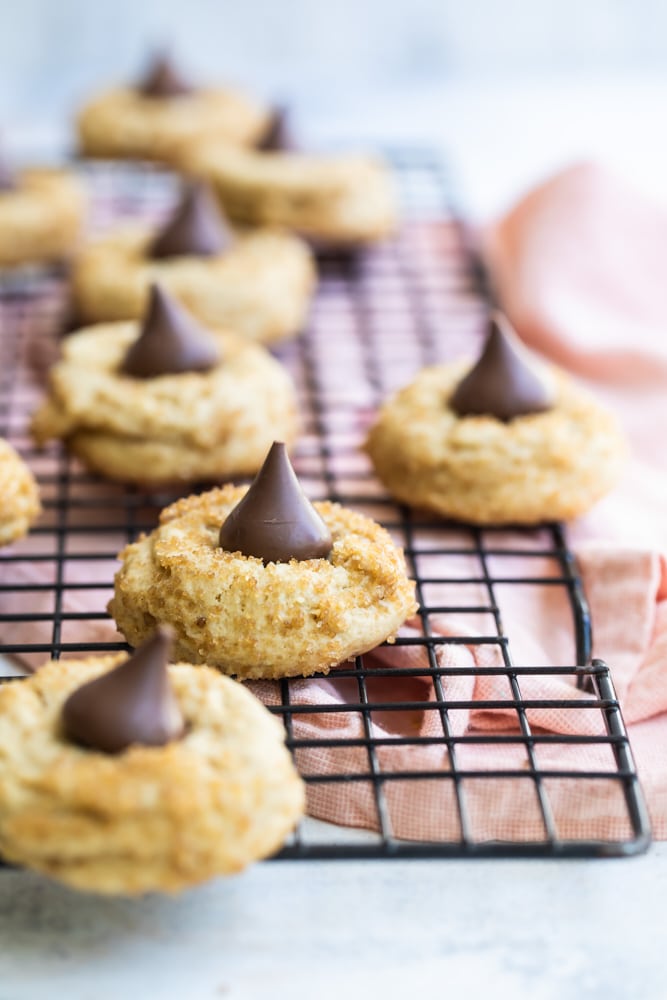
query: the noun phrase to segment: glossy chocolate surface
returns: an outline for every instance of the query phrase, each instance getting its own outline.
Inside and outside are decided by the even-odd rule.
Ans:
[[[168,258],[179,256],[214,256],[222,253],[231,246],[233,239],[230,231],[224,222],[216,201],[209,187],[203,183],[191,183],[186,189],[180,202],[172,216],[151,244],[147,255],[154,259]]]
[[[302,490],[288,457],[284,442],[274,442],[263,465],[245,496],[231,512],[221,527],[219,539],[221,548],[231,552],[239,551],[245,555],[260,558],[265,562],[287,562],[291,559],[301,560],[326,558],[331,551],[332,541],[330,532]]]
[[[450,406],[459,416],[476,415],[489,415],[503,421],[509,421],[520,416],[542,412],[551,408],[554,401],[550,388],[530,366],[523,349],[508,321],[501,312],[494,312],[491,317],[489,331],[483,350],[477,362],[459,384],[449,401]]]
[[[210,370],[221,361],[220,349],[211,335],[171,296],[158,284],[151,286],[149,302],[139,338],[131,345],[121,366],[121,373],[138,378],[148,378],[171,374]]]
[[[184,721],[170,683],[167,667],[173,634],[170,628],[158,627],[155,633],[119,666],[76,689],[65,701],[62,711],[62,720],[66,736],[73,742],[107,754],[118,754],[132,745],[161,746],[180,738],[184,732]]]

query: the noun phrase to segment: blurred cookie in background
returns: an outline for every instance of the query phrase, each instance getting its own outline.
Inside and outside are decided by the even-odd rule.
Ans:
[[[158,53],[152,59],[143,74],[134,84],[120,85],[91,98],[81,109],[75,121],[80,150],[83,155],[97,158],[149,160],[173,164],[176,150],[197,140],[213,138],[235,145],[253,145],[266,132],[270,118],[270,110],[258,101],[236,89],[224,86],[199,86],[185,78],[168,53]]]

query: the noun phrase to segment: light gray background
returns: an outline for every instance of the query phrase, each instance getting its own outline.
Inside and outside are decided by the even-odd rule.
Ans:
[[[667,97],[667,3],[657,0],[273,0],[0,0],[0,135],[18,162],[56,158],[72,145],[71,115],[94,89],[139,76],[151,48],[169,43],[192,79],[236,82],[267,98],[287,101],[295,113],[297,130],[306,142],[418,142],[442,149],[453,165],[468,214],[479,219],[503,209],[528,187],[553,170],[576,159],[601,158],[667,202],[667,150],[662,125]]]
[[[96,84],[135,77],[149,47],[171,41],[186,67],[203,79],[236,79],[266,94],[279,94],[298,102],[306,111],[353,108],[362,95],[445,88],[463,79],[516,76],[533,78],[552,73],[596,74],[641,69],[661,69],[667,62],[667,5],[658,0],[401,0],[145,0],[0,0],[0,121],[11,124],[23,115],[41,121],[64,115]]]

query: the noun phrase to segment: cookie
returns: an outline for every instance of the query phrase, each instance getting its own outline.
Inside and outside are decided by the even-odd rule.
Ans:
[[[253,226],[283,226],[314,240],[337,245],[372,243],[388,236],[396,229],[398,216],[396,196],[390,171],[380,158],[361,155],[321,155],[296,152],[265,152],[239,148],[211,139],[188,145],[182,152],[179,165],[186,172],[208,180],[216,192],[227,215],[234,223]]]
[[[505,350],[492,329],[483,357],[473,366],[467,361],[425,368],[412,383],[385,402],[365,444],[378,476],[393,496],[411,506],[427,508],[447,517],[480,524],[535,524],[545,521],[575,518],[586,511],[615,484],[622,470],[627,447],[614,418],[564,373],[554,369],[543,371],[544,393],[526,371],[503,371],[503,380],[510,393],[489,382],[487,361],[494,352]]]
[[[150,249],[155,233],[145,228],[135,227],[119,231],[84,249],[75,262],[72,278],[75,313],[84,323],[138,318],[145,308],[150,286],[156,280],[205,324],[230,329],[254,341],[272,343],[294,335],[303,325],[316,278],[311,255],[305,244],[295,236],[266,229],[238,235],[224,252],[210,256],[182,255],[157,259],[151,258]]]
[[[402,554],[382,527],[360,514],[328,501],[316,503],[306,532],[301,515],[254,510],[255,536],[273,527],[276,533],[298,521],[298,548],[293,558],[265,550],[268,538],[255,539],[257,556],[242,552],[249,534],[237,523],[227,542],[224,530],[232,514],[254,488],[230,485],[181,500],[163,510],[157,529],[127,547],[118,555],[123,565],[116,576],[114,595],[108,610],[130,643],[138,643],[159,623],[168,623],[176,630],[175,655],[194,663],[207,663],[242,679],[313,675],[392,638],[404,620],[416,611],[413,582],[407,578]],[[322,533],[313,521],[322,521]]]
[[[92,470],[112,479],[145,484],[215,480],[256,472],[277,432],[292,441],[297,426],[295,393],[288,372],[260,346],[223,332],[208,335],[215,351],[207,370],[176,370],[166,373],[143,369],[129,374],[125,363],[129,355],[145,342],[153,313],[159,314],[154,355],[160,363],[168,360],[165,346],[170,322],[185,325],[188,336],[195,323],[174,301],[161,292],[157,307],[154,294],[144,325],[136,321],[102,324],[84,329],[64,339],[61,360],[50,370],[48,397],[32,418],[32,433],[38,445],[59,438]]]
[[[277,850],[304,810],[304,789],[285,747],[283,727],[245,688],[211,669],[181,663],[168,667],[169,682],[186,727],[183,736],[157,746],[134,744],[115,754],[74,743],[64,730],[63,707],[76,690],[128,660],[126,654],[50,663],[30,678],[0,686],[0,854],[9,861],[26,866],[76,888],[97,893],[136,895],[151,891],[175,892],[218,875],[230,874]]]
[[[0,437],[0,545],[5,545],[24,536],[28,531],[30,526],[41,512],[38,489],[34,476],[22,459],[8,442]]]
[[[85,156],[114,159],[142,159],[174,164],[177,152],[183,146],[208,137],[214,137],[227,143],[245,145],[255,144],[265,132],[270,121],[270,110],[234,88],[196,88],[185,82],[168,60],[159,57],[150,67],[145,77],[134,86],[114,88],[90,100],[79,112],[76,123],[80,149]]]
[[[79,182],[64,170],[48,169],[29,169],[14,174],[9,182],[0,187],[0,266],[10,267],[34,263],[56,262],[70,257],[76,248],[82,229],[85,212],[85,198]]]

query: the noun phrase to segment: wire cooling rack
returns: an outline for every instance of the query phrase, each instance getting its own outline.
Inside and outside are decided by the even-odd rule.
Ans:
[[[411,149],[391,153],[407,219],[399,238],[369,252],[320,255],[321,282],[306,332],[277,352],[295,376],[304,430],[293,457],[301,481],[312,499],[331,498],[383,522],[403,550],[417,586],[420,612],[392,645],[347,663],[324,678],[254,683],[255,692],[284,720],[288,744],[307,785],[309,814],[278,858],[531,855],[629,855],[647,848],[651,832],[626,733],[608,667],[591,659],[590,615],[562,526],[549,523],[534,529],[483,529],[441,521],[392,502],[378,483],[360,446],[380,401],[425,365],[476,352],[488,307],[463,231],[452,211],[451,185],[442,164],[429,153]],[[126,649],[105,612],[120,547],[155,525],[159,511],[175,494],[126,488],[90,476],[57,445],[37,453],[27,435],[28,416],[37,402],[67,309],[64,286],[56,273],[0,284],[0,430],[25,456],[39,479],[45,513],[28,538],[0,552],[0,653],[17,656],[32,667],[47,657]],[[123,214],[163,217],[174,197],[174,183],[168,176],[98,164],[87,168],[99,229]],[[544,615],[561,624],[539,647],[534,642]]]

